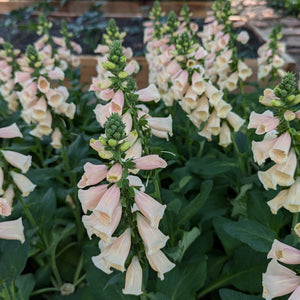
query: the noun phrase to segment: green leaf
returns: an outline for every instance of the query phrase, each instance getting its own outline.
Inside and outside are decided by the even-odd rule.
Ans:
[[[267,253],[271,248],[273,242],[276,237],[276,233],[272,230],[256,221],[250,220],[241,220],[243,221],[228,223],[224,223],[224,229],[230,236],[234,237],[250,246],[253,249],[257,251]]]
[[[219,159],[215,157],[206,157],[196,158],[196,157],[189,160],[186,165],[193,172],[198,175],[200,175],[204,177],[205,178],[210,178],[233,170],[237,168],[237,164],[235,160],[231,159],[231,160],[225,157],[221,159]]]
[[[29,250],[29,241],[27,240],[22,245],[20,241],[10,240],[0,240],[0,284],[2,281],[6,282],[10,282],[16,279],[20,275],[24,268],[26,264]]]
[[[227,233],[224,229],[224,225],[228,223],[232,223],[234,222],[230,220],[222,217],[217,217],[213,219],[213,225],[215,229],[215,231],[223,246],[226,253],[226,254],[231,255],[235,249],[240,248],[242,244],[240,241],[234,238]]]
[[[196,227],[195,227],[191,229],[193,230],[187,231],[183,231],[183,234],[181,240],[180,238],[179,244],[175,252],[169,254],[172,258],[173,260],[177,261],[181,261],[182,258],[184,254],[189,247],[196,239],[200,234],[202,232]]]
[[[187,222],[197,213],[207,200],[209,196],[212,189],[213,183],[211,180],[206,180],[208,181],[204,181],[201,185],[201,190],[199,194],[186,206],[180,211],[178,218],[179,222],[178,223],[179,226],[186,223]]]
[[[28,273],[30,274],[21,275],[16,279],[15,284],[18,289],[17,294],[17,299],[20,300],[26,300],[30,299],[30,295],[34,288],[35,284],[35,279],[33,275],[34,274]]]
[[[247,200],[246,196],[249,189],[250,190],[252,187],[254,185],[249,183],[242,186],[239,193],[236,198],[231,201],[232,206],[233,204],[232,217],[240,216],[238,215],[247,216]]]
[[[176,192],[180,192],[189,182],[193,177],[194,176],[186,176],[184,177],[180,179],[182,180],[180,180],[177,188],[173,190]]]
[[[231,300],[235,299],[242,300],[263,300],[263,298],[258,296],[249,295],[236,291],[228,289],[221,289],[219,292],[221,299],[222,300]]]
[[[206,278],[206,257],[202,257],[195,261],[187,262],[183,262],[166,274],[164,280],[158,280],[156,286],[156,290],[166,295],[165,299],[180,300],[184,299],[187,300],[192,300],[196,299],[196,292],[204,285]],[[156,299],[162,299],[161,297]]]

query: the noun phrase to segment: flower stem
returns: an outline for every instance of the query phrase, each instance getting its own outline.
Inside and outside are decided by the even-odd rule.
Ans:
[[[31,297],[32,296],[48,292],[55,292],[59,291],[59,289],[54,287],[49,287],[47,288],[43,288],[35,291],[31,293]]]
[[[235,134],[232,134],[232,141],[238,160],[238,165],[240,170],[242,174],[242,176],[245,176],[246,170],[245,172],[245,167],[243,163],[242,155],[239,150],[235,140],[236,136]]]
[[[244,116],[244,118],[247,118],[247,110],[246,99],[244,91],[243,83],[241,79],[239,79],[239,83],[240,91],[242,98],[242,104]]]

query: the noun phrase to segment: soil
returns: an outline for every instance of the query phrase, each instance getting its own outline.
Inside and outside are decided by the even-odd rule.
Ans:
[[[0,36],[12,43],[15,48],[24,52],[29,44],[33,43],[39,38],[32,29],[34,29],[34,25],[37,21],[37,17],[32,17],[24,22],[18,21],[13,23],[11,17],[4,16],[0,16]],[[105,32],[105,29],[108,19],[100,17],[98,22],[91,25],[88,21],[80,20],[69,18],[67,22],[70,29],[74,34],[73,40],[77,42],[82,46],[83,52],[82,54],[90,55],[94,54],[94,50],[101,41],[102,34]],[[125,47],[131,47],[135,56],[140,56],[144,55],[145,48],[143,42],[143,22],[148,20],[144,18],[118,18],[115,19],[120,32],[125,31],[127,34],[123,43]],[[245,45],[239,44],[238,49],[239,56],[246,58],[257,58],[257,49],[264,42],[249,27],[245,26],[234,30],[237,33],[243,30],[247,30],[249,34],[250,38],[249,42]],[[51,17],[53,18],[49,18],[53,24],[50,33],[54,36],[60,36],[60,19]],[[201,31],[203,27],[203,19],[194,19],[193,21],[197,23]],[[32,28],[29,31],[27,27]]]

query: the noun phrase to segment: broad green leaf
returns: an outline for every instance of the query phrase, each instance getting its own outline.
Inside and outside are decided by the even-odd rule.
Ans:
[[[233,206],[232,213],[232,217],[243,216],[247,217],[247,192],[251,189],[252,189],[253,184],[249,184],[251,183],[243,185],[240,189],[240,191],[236,198],[231,201],[231,203]]]
[[[184,254],[189,247],[195,240],[200,234],[202,232],[196,227],[195,227],[191,229],[193,230],[187,231],[183,231],[182,237],[179,242],[178,246],[175,252],[169,254],[172,258],[173,260],[177,261],[181,261],[182,258]]]
[[[198,212],[207,200],[209,196],[212,189],[213,183],[211,180],[206,180],[208,181],[204,181],[201,185],[201,190],[199,194],[187,205],[180,211],[178,218],[179,222],[178,223],[179,226],[186,223],[187,222]]]
[[[244,220],[237,222],[225,223],[224,228],[225,232],[231,236],[247,244],[253,249],[257,251],[267,253],[270,249],[274,239],[276,238],[276,233],[272,230],[256,221],[250,220]]]
[[[0,284],[2,281],[6,282],[10,282],[16,279],[20,275],[24,268],[26,264],[28,255],[29,247],[29,242],[27,239],[22,245],[20,241],[12,240],[4,240],[0,239]]]
[[[204,285],[206,278],[206,257],[201,257],[196,261],[186,262],[182,262],[169,272],[165,274],[165,280],[158,280],[156,286],[157,291],[166,295],[166,299],[179,300],[185,299],[186,300],[192,300],[196,299],[196,292]]]
[[[231,300],[235,299],[242,300],[263,300],[263,298],[258,296],[250,295],[245,294],[240,292],[228,289],[221,289],[219,292],[221,299],[222,300]]]
[[[193,177],[194,176],[186,176],[182,178],[181,179],[179,182],[179,183],[178,187],[173,191],[177,192],[179,192],[183,189],[182,188],[186,186]]]
[[[215,231],[223,246],[225,251],[228,255],[231,255],[235,249],[241,247],[242,243],[238,240],[229,235],[224,229],[224,225],[228,223],[232,223],[234,222],[230,220],[222,217],[217,217],[213,219],[213,223],[215,230]]]
[[[26,300],[30,299],[30,295],[34,288],[35,284],[35,279],[33,275],[34,274],[28,273],[30,274],[21,275],[16,279],[15,284],[18,290],[17,293],[17,299],[20,300]]]
[[[210,178],[218,175],[223,174],[229,171],[233,171],[237,166],[237,165],[236,161],[232,159],[230,161],[227,157],[227,160],[223,159],[222,160],[218,159],[215,157],[202,157],[200,158],[193,158],[188,161],[186,165],[193,172],[198,175],[200,175],[204,177],[205,178]]]

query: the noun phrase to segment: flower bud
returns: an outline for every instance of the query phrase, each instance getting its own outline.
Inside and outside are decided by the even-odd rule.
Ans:
[[[131,143],[127,142],[126,142],[122,144],[121,145],[120,147],[121,151],[125,151],[124,152],[128,150],[131,146]]]
[[[114,139],[109,139],[108,142],[108,144],[112,147],[116,146],[117,145],[117,141]]]
[[[127,77],[128,76],[128,72],[124,71],[123,71],[119,73],[118,76],[119,78],[123,79]]]
[[[105,146],[107,145],[107,139],[105,137],[101,136],[99,138],[100,143]],[[92,138],[91,141],[92,143]],[[95,141],[94,138],[93,140]]]
[[[289,110],[286,110],[284,114],[284,118],[286,121],[290,121],[294,120],[296,116],[295,113]]]
[[[272,106],[278,107],[283,105],[282,101],[280,100],[273,99],[271,102]]]
[[[101,158],[105,159],[109,159],[113,157],[113,155],[111,151],[101,151],[98,153]]]

